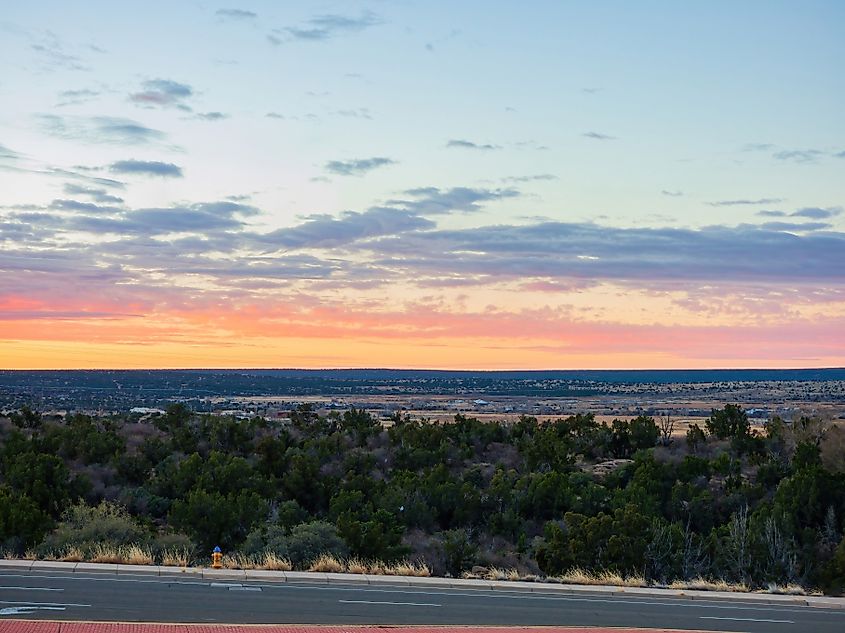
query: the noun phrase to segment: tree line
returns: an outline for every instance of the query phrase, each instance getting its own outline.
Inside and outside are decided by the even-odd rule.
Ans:
[[[515,421],[484,422],[460,414],[447,424],[395,415],[388,424],[359,409],[322,416],[306,405],[292,412],[289,423],[198,414],[178,402],[156,417],[67,415],[47,418],[25,407],[0,424],[0,548],[9,553],[49,555],[68,547],[93,547],[97,542],[142,543],[154,548],[184,547],[203,559],[216,546],[248,554],[275,553],[301,564],[322,553],[388,561],[406,558],[423,559],[436,573],[458,575],[477,566],[513,567],[527,574],[554,576],[574,568],[640,575],[656,583],[704,577],[760,586],[793,583],[837,593],[845,589],[845,429],[816,417],[774,418],[753,429],[743,408],[732,404],[714,410],[702,426],[692,424],[685,434],[672,434],[672,422],[644,416],[600,424],[590,413],[544,421],[525,416]]]

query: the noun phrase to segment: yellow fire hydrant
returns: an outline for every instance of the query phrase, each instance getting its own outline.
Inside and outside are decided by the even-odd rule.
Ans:
[[[212,556],[212,568],[217,569],[222,569],[222,552],[219,546],[216,546],[213,551]]]

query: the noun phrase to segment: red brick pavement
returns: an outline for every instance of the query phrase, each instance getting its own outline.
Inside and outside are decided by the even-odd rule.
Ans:
[[[55,622],[12,620],[0,620],[0,633],[645,633],[676,633],[672,629],[642,629],[602,627],[522,627],[412,626],[327,626],[305,625],[251,625],[171,624]]]

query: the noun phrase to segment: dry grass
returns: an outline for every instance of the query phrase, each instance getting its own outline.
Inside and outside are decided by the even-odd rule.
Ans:
[[[343,573],[346,569],[345,563],[331,555],[327,554],[323,554],[316,558],[310,565],[307,571],[311,572],[332,573]]]
[[[289,559],[280,557],[271,552],[266,552],[263,557],[259,561],[258,565],[261,569],[273,571],[291,571],[293,567],[291,562]]]
[[[700,577],[684,581],[680,580],[670,583],[669,588],[674,589],[681,589],[706,591],[743,592],[748,592],[749,588],[744,583],[731,583],[722,579],[712,579]]]
[[[221,562],[224,569],[236,569],[245,570],[256,569],[258,565],[257,561],[251,557],[240,553],[238,553],[231,555],[224,555]]]
[[[386,566],[383,562],[379,561],[372,561],[367,564],[367,573],[373,575],[386,575]]]
[[[366,574],[370,573],[370,568],[368,564],[361,560],[356,558],[354,558],[347,561],[346,566],[346,572],[353,574]]]
[[[123,555],[123,563],[133,565],[150,565],[154,564],[154,558],[150,550],[147,548],[136,545],[121,548],[121,552]]]
[[[191,561],[191,554],[187,549],[179,548],[162,551],[161,558],[162,565],[169,566],[177,566],[185,568],[188,567]]]
[[[518,570],[511,568],[507,569],[505,568],[491,567],[482,577],[487,580],[494,581],[518,581],[522,580],[522,577]]]
[[[794,583],[783,585],[779,585],[775,583],[769,583],[763,592],[772,594],[789,595],[807,595],[806,589],[800,585]]]
[[[76,547],[68,547],[65,551],[58,555],[54,556],[44,556],[45,560],[58,560],[64,562],[83,562],[85,558],[81,550]]]
[[[97,544],[91,550],[88,557],[89,562],[95,563],[116,564],[125,562],[124,556],[121,548],[105,544]]]
[[[385,575],[421,577],[431,577],[431,569],[422,561],[413,562],[407,561],[401,561],[392,565],[386,565],[384,568]]]
[[[575,567],[557,578],[564,584],[595,585],[605,585],[625,587],[646,587],[648,584],[644,578],[639,576],[623,576],[618,573],[609,571],[594,572]]]

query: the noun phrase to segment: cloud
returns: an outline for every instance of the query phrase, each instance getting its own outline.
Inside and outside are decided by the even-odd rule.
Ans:
[[[772,150],[775,146],[769,143],[748,143],[742,147],[742,151],[747,152],[763,151],[767,151]]]
[[[806,218],[816,220],[820,220],[829,219],[837,216],[842,213],[842,207],[836,207],[822,208],[814,207],[805,207],[789,213],[783,211],[773,210],[763,210],[758,212],[757,215],[765,217],[785,217]]]
[[[797,163],[813,163],[826,154],[825,152],[815,149],[808,149],[804,150],[783,150],[775,152],[773,156],[775,159],[783,161],[789,161]]]
[[[748,205],[754,205],[777,204],[785,201],[783,198],[761,198],[759,199],[744,199],[726,200],[707,202],[706,204],[716,207]]]
[[[357,17],[353,17],[336,14],[325,14],[313,17],[305,25],[285,28],[283,32],[291,39],[303,41],[325,41],[341,35],[360,32],[370,27],[381,23],[380,19],[372,12],[366,11]],[[274,35],[269,35],[268,39],[275,44],[282,44],[282,39]]]
[[[479,150],[495,150],[502,149],[501,146],[489,144],[480,144],[462,139],[452,139],[447,142],[446,147],[451,148],[457,148]]]
[[[92,213],[113,213],[121,210],[113,206],[102,206],[88,202],[80,202],[75,200],[65,199],[56,199],[50,204],[50,208],[54,210]]]
[[[21,156],[16,152],[4,145],[0,143],[0,159],[13,160],[18,160]]]
[[[47,32],[46,39],[40,42],[31,44],[31,49],[40,55],[49,69],[53,70],[57,69],[79,71],[87,71],[91,70],[79,57],[66,52],[63,44],[54,34]]]
[[[142,85],[143,90],[129,95],[129,100],[137,104],[149,107],[169,107],[174,106],[182,109],[191,110],[183,102],[194,94],[192,87],[186,84],[167,79],[153,79],[144,81]]]
[[[56,107],[61,107],[71,105],[76,105],[92,101],[101,94],[99,91],[88,89],[75,89],[62,91],[58,94],[59,100]]]
[[[335,115],[343,117],[363,119],[372,120],[372,115],[368,108],[358,108],[356,109],[343,109],[334,111]]]
[[[65,183],[64,188],[64,192],[69,195],[88,196],[97,202],[113,204],[120,204],[124,202],[123,198],[114,195],[110,193],[105,189],[86,187],[71,183]]]
[[[582,136],[588,138],[596,140],[617,140],[617,137],[593,131],[589,131],[582,134]]]
[[[789,215],[792,217],[801,217],[818,220],[832,218],[842,213],[842,208],[838,207],[822,208],[812,207],[808,207],[797,210]]]
[[[143,161],[131,159],[129,160],[123,160],[112,163],[109,168],[111,172],[121,174],[134,174],[164,177],[182,177],[183,173],[180,167],[172,163],[168,163],[157,161]]]
[[[558,180],[558,177],[552,174],[535,174],[537,175],[513,176],[505,177],[501,179],[503,182],[524,183],[529,182]]]
[[[675,190],[667,190],[663,189],[665,190],[661,190],[661,194],[665,196],[672,197],[680,197],[684,195],[685,194],[681,191]]]
[[[144,144],[164,139],[166,135],[161,131],[150,128],[130,119],[111,117],[65,117],[49,114],[41,114],[36,116],[45,132],[53,136],[69,140],[75,140],[93,143],[100,143],[126,145],[135,145]]]
[[[845,283],[845,233],[822,232],[814,234],[812,225],[798,225],[804,234],[798,235],[775,226],[740,225],[736,227],[716,226],[699,229],[661,228],[621,228],[588,223],[548,222],[523,225],[499,225],[450,230],[434,230],[377,239],[360,248],[368,252],[372,262],[416,279],[432,276],[481,276],[490,280],[538,278],[557,279],[588,279],[645,285],[661,282],[677,282],[682,286],[691,282],[724,283],[788,282]]]
[[[254,12],[236,8],[223,8],[216,11],[215,15],[225,19],[236,20],[252,20],[257,18],[259,16]]]
[[[793,223],[785,222],[767,222],[760,225],[759,227],[767,230],[791,232],[814,231],[831,228],[832,225],[828,223],[818,222]]]
[[[279,113],[275,112],[270,112],[266,113],[265,117],[269,118],[278,119],[283,119],[287,118],[283,115]]]
[[[208,121],[217,121],[227,119],[228,115],[224,113],[216,111],[211,112],[201,113],[196,113],[195,118]]]
[[[354,159],[346,161],[335,160],[327,162],[325,166],[326,171],[337,175],[346,176],[357,176],[362,175],[377,168],[390,165],[395,164],[395,161],[386,157],[374,157],[362,159]]]
[[[259,241],[285,248],[330,248],[378,236],[393,235],[404,232],[430,229],[435,227],[435,223],[405,210],[375,207],[363,212],[346,211],[338,218],[327,215],[310,216],[304,223],[294,227],[279,230],[257,237]]]
[[[520,194],[518,190],[510,188],[493,190],[476,188],[458,187],[444,190],[434,187],[423,187],[409,190],[404,192],[411,199],[396,199],[388,200],[387,204],[405,209],[419,215],[434,215],[447,214],[455,211],[466,212],[476,212],[482,209],[481,203],[489,202],[518,197]]]

